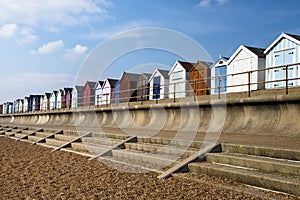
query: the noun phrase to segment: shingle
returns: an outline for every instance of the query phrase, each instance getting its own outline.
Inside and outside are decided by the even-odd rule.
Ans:
[[[245,46],[245,47],[255,54],[259,57],[260,57],[264,58],[265,56],[264,51],[266,50],[264,49],[255,47]]]
[[[186,70],[188,73],[190,71],[195,63],[186,62],[182,61],[178,61]]]

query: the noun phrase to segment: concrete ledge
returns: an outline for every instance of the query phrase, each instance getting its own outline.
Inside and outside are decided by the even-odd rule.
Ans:
[[[296,195],[300,195],[300,181],[299,177],[294,179],[283,176],[279,174],[274,174],[264,173],[257,171],[251,171],[244,169],[234,167],[218,165],[209,163],[189,163],[189,169],[194,173],[202,173],[229,179],[247,184],[265,188],[269,189],[283,192]]]

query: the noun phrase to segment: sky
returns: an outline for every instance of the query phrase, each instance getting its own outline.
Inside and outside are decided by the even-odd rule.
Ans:
[[[96,81],[107,77],[119,79],[124,71],[143,72],[153,72],[155,68],[161,68],[170,69],[177,59],[184,60],[183,56],[160,49],[137,49],[118,56],[110,63],[105,65],[101,62],[105,57],[107,51],[113,51],[117,48],[122,49],[119,43],[114,46],[103,48],[106,41],[121,38],[123,33],[150,27],[170,30],[190,38],[202,46],[214,62],[218,59],[220,55],[230,57],[241,44],[245,45],[266,48],[283,32],[300,35],[299,21],[300,17],[300,1],[295,0],[190,0],[64,0],[25,0],[0,0],[0,55],[1,59],[0,98],[0,103],[11,101],[33,94],[41,94],[66,87],[71,87],[75,84],[85,84],[78,81],[78,75],[87,64],[90,57],[98,57],[99,66],[96,61],[94,68],[90,71],[95,75],[90,77]],[[145,32],[140,32],[132,38],[131,43],[141,41]],[[156,43],[162,43],[170,38],[166,35],[165,38],[158,37]],[[193,52],[187,47],[182,45],[183,50]],[[119,42],[124,46],[124,42]],[[196,60],[186,60],[192,62]]]

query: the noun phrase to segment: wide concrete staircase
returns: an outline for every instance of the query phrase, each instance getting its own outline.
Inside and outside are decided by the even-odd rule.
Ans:
[[[230,144],[222,144],[222,152],[218,153],[211,153],[207,154],[205,162],[190,163],[189,166],[190,171],[195,173],[216,176],[244,183],[250,185],[283,192],[296,195],[300,195],[300,151],[261,147]]]
[[[300,196],[300,151],[294,150],[241,145],[224,143],[217,145],[201,141],[194,141],[178,139],[151,137],[138,137],[118,134],[89,132],[79,132],[72,130],[65,130],[41,128],[29,127],[12,127],[0,125],[0,136],[7,137],[20,141],[26,141],[34,144],[52,148],[53,151],[59,150],[71,152],[86,156],[90,159],[97,159],[112,164],[117,167],[126,166],[126,170],[137,169],[142,169],[148,171],[155,171],[161,173],[158,178],[165,178],[179,171],[189,171],[194,173],[211,175],[233,180],[250,185]]]
[[[125,149],[116,149],[112,151],[112,155],[115,160],[117,159],[124,160],[131,163],[134,163],[142,167],[144,167],[154,171],[163,171],[177,164],[181,163],[185,159],[198,152],[199,150],[205,143],[198,141],[190,141],[174,139],[163,138],[149,137],[137,137],[137,141],[125,143]]]

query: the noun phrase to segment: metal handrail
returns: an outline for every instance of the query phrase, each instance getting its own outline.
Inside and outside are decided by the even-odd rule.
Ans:
[[[64,97],[61,101],[48,102],[51,100],[45,101],[40,101],[38,105],[33,106],[29,106],[24,103],[16,109],[17,108],[12,106],[10,112],[16,111],[21,112],[33,112],[35,111],[44,112],[52,110],[70,110],[79,108],[80,109],[112,105],[116,105],[117,106],[121,103],[128,102],[132,100],[141,102],[141,105],[143,105],[144,101],[151,99],[157,104],[162,97],[168,96],[173,98],[175,103],[178,97],[183,93],[182,97],[183,96],[194,96],[195,101],[198,92],[205,92],[210,93],[214,90],[219,92],[217,94],[220,99],[221,89],[225,88],[230,88],[248,86],[248,96],[251,97],[251,85],[258,85],[279,82],[285,82],[285,90],[287,95],[289,88],[288,81],[300,80],[300,77],[293,78],[289,78],[288,70],[290,66],[295,66],[300,65],[300,63],[296,63],[294,64],[284,65],[260,69],[254,70],[231,74],[227,74],[219,76],[209,77],[192,80],[178,82],[169,84],[165,84],[157,86],[148,86],[148,84],[143,85],[140,87],[116,92],[112,91],[108,93],[103,94],[99,101],[96,94],[88,96],[83,97],[71,98],[68,103],[69,106],[67,108],[67,101]],[[267,71],[278,68],[283,68],[285,71],[285,78],[280,79],[276,80],[269,80],[252,82],[251,78],[251,74],[254,72]],[[248,74],[248,80],[245,80],[245,83],[232,85],[221,86],[220,83],[221,77],[226,77],[233,76]],[[218,79],[218,86],[211,87],[209,83],[215,81],[213,80]],[[180,91],[176,90],[178,85],[184,86],[185,90]],[[197,88],[197,84],[204,84],[206,88]],[[128,96],[122,97],[120,96],[125,93],[131,94]],[[90,102],[86,103],[83,101],[89,97]],[[158,94],[158,90],[163,90],[161,89],[165,89],[163,92]],[[7,111],[7,108],[2,107],[2,111]],[[157,92],[154,95],[153,91],[156,89]],[[28,107],[32,109],[32,111],[28,111]],[[145,91],[149,91],[149,94],[145,93]],[[110,87],[108,87],[101,89],[106,89]],[[138,93],[139,90],[142,93]],[[152,93],[150,92],[152,89]]]

